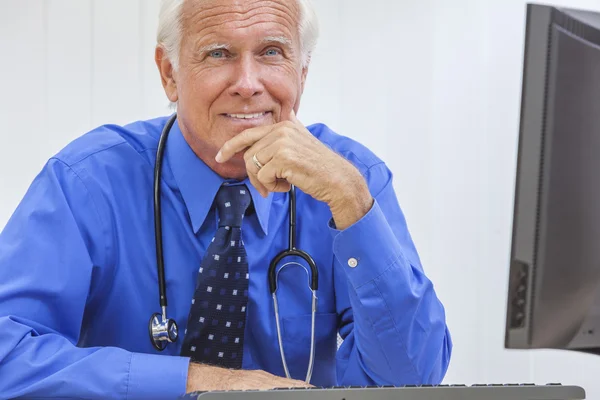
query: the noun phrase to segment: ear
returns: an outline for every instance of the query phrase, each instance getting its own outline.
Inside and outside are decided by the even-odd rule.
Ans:
[[[308,72],[308,66],[304,67],[303,67],[301,75],[301,93],[305,92],[304,91],[306,80]]]
[[[166,94],[168,98],[171,102],[177,102],[178,99],[177,86],[174,74],[173,66],[171,62],[167,56],[165,49],[161,46],[157,46],[155,50],[155,61],[160,73],[162,84]]]

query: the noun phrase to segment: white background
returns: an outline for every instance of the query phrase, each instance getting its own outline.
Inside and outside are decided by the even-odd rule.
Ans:
[[[340,133],[363,142],[387,162],[395,174],[396,189],[426,269],[446,307],[455,350],[445,383],[559,382],[584,386],[590,399],[600,398],[600,357],[561,351],[511,351],[503,349],[506,297],[518,131],[525,18],[525,0],[315,0],[323,32],[312,65],[299,117],[304,123],[325,122]],[[169,114],[153,58],[159,0],[0,0],[0,227],[4,225],[44,162],[71,140],[99,124],[127,122]],[[600,10],[600,0],[563,0],[551,4]]]

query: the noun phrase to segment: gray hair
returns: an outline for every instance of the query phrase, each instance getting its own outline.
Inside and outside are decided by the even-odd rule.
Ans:
[[[182,30],[182,7],[185,0],[161,0],[158,29],[157,34],[157,44],[164,48],[170,61],[175,71],[177,71],[179,64],[179,54],[181,42]],[[302,62],[302,67],[307,67],[310,61],[311,56],[316,46],[319,34],[319,27],[316,13],[310,0],[297,0],[300,10],[299,34],[301,42]]]

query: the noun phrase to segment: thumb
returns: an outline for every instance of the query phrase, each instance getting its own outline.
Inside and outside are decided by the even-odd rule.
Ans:
[[[289,118],[291,122],[298,123],[299,125],[300,121],[297,118],[293,108],[292,108],[290,112]]]

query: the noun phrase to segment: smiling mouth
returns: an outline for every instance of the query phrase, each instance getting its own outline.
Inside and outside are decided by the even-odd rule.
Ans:
[[[255,120],[259,120],[267,116],[272,113],[270,111],[267,111],[258,113],[238,114],[222,114],[225,116],[232,119],[237,120],[246,120],[250,121]]]

